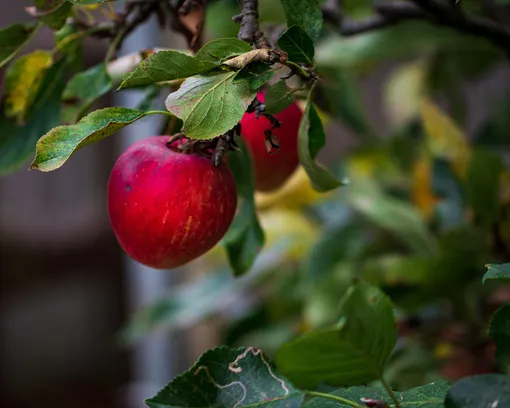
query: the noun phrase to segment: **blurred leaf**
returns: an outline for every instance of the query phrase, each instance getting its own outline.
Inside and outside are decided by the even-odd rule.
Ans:
[[[295,99],[295,91],[287,86],[285,80],[280,80],[275,84],[269,87],[266,93],[264,102],[267,113],[272,114],[276,114],[282,111],[292,103]]]
[[[63,54],[65,54],[67,58],[75,63],[76,70],[80,70],[82,61],[81,57],[83,48],[83,37],[76,23],[74,21],[68,22],[59,30],[54,33],[56,50]]]
[[[488,269],[484,276],[482,280],[483,283],[490,279],[510,279],[510,262],[505,264],[487,264],[486,267]]]
[[[298,137],[298,151],[301,164],[305,170],[309,177],[313,187],[318,191],[323,192],[334,189],[344,184],[337,180],[332,174],[315,162],[315,158],[318,153],[325,143],[325,134],[320,120],[311,100],[311,90],[300,125]]]
[[[396,406],[391,397],[384,388],[367,387],[362,386],[356,387],[340,389],[334,391],[328,394],[345,399],[347,402],[335,401],[321,397],[313,397],[304,404],[302,408],[348,408],[352,407],[361,408],[365,408],[368,406],[378,407],[380,405],[370,405],[363,400],[385,401],[390,408],[395,408]],[[444,381],[440,381],[415,388],[402,392],[394,392],[396,398],[399,402],[399,406],[403,408],[444,408],[444,398],[449,387],[448,383]]]
[[[349,16],[354,18],[358,18],[365,17],[373,13],[373,5],[374,0],[342,0],[342,12]]]
[[[65,0],[33,0],[35,7],[25,7],[26,11],[32,16],[40,20],[54,30],[59,30],[64,25],[67,18],[70,14],[73,4]]]
[[[355,259],[360,253],[367,240],[367,232],[359,219],[355,219],[347,223],[330,227],[325,229],[320,239],[313,248],[307,261],[309,275],[314,278],[318,278],[329,274],[336,264],[343,261]]]
[[[36,155],[30,167],[30,168],[45,172],[56,170],[62,166],[78,149],[99,141],[115,133],[126,126],[142,118],[147,115],[161,112],[143,112],[132,109],[124,108],[105,108],[91,113],[79,121],[76,125],[66,126],[58,126],[40,138],[36,147]]]
[[[431,157],[427,154],[424,154],[414,162],[412,185],[412,202],[420,211],[424,218],[428,221],[430,220],[434,212],[434,210],[439,200],[434,191],[433,184],[433,162]]]
[[[455,175],[449,163],[442,159],[433,159],[432,179],[433,189],[436,196],[440,199],[435,208],[436,217],[439,221],[440,226],[444,231],[462,225],[465,221],[464,198],[463,187],[457,175]]]
[[[93,103],[96,100],[107,93],[112,89],[112,81],[107,71],[105,63],[101,63],[91,68],[77,74],[69,81],[63,95],[63,102],[69,104],[67,107],[69,114],[67,118],[68,123],[74,123],[80,119]]]
[[[233,80],[234,84],[242,82],[247,82],[250,89],[254,90],[258,90],[263,85],[271,79],[274,73],[269,65],[259,61],[250,64],[238,71]]]
[[[374,132],[366,116],[359,90],[359,86],[353,73],[349,70],[338,67],[334,69],[321,70],[321,74],[324,78],[320,85],[320,90],[324,95],[328,103],[327,108],[334,116],[338,118],[356,134],[360,138],[369,142],[375,139]]]
[[[425,61],[415,61],[402,65],[395,70],[385,84],[384,100],[383,105],[388,113],[390,120],[394,126],[400,126],[419,116],[420,110],[420,104],[426,92],[426,85],[428,65]]]
[[[240,207],[230,228],[223,239],[223,243],[226,249],[230,264],[236,276],[244,275],[252,266],[257,256],[264,246],[265,241],[264,232],[259,223],[256,212],[254,198],[254,180],[252,162],[246,146],[241,142],[242,147],[241,151],[229,155],[228,162],[235,179],[238,193],[242,200]]]
[[[448,392],[445,401],[445,408],[480,408],[482,407],[494,408],[510,406],[510,377],[498,374],[488,374],[484,375],[480,375],[464,378],[454,384]]]
[[[341,67],[356,66],[379,63],[388,60],[400,58],[409,58],[432,53],[438,50],[444,50],[474,53],[478,52],[493,51],[494,49],[485,39],[465,36],[447,28],[439,27],[423,22],[412,22],[405,22],[395,26],[350,37],[333,36],[317,45],[315,59],[320,70],[324,68],[337,69]]]
[[[177,377],[153,397],[145,401],[150,408],[167,408],[202,407],[219,408],[264,406],[269,405],[273,408],[297,408],[301,406],[304,396],[303,392],[297,389],[278,373],[262,351],[252,348],[243,348],[234,349],[223,346],[208,351],[202,355],[196,363],[186,372]]]
[[[125,75],[119,89],[123,89],[148,85],[158,82],[162,82],[190,77],[209,70],[215,67],[215,64],[207,61],[202,61],[194,57],[172,50],[160,51],[151,55],[140,63],[133,71]]]
[[[427,135],[427,143],[430,150],[434,156],[447,159],[451,162],[456,175],[462,178],[466,175],[468,168],[470,157],[470,148],[467,141],[467,138],[464,134],[450,118],[429,100],[425,99],[422,103],[421,108],[421,116],[424,128]]]
[[[224,59],[248,52],[252,51],[252,47],[244,41],[234,38],[221,38],[209,42],[202,47],[197,53],[196,58],[201,61],[213,63],[219,66]]]
[[[315,50],[313,42],[306,32],[300,27],[295,24],[282,33],[278,40],[278,46],[288,54],[288,59],[293,62],[311,65],[313,64]]]
[[[501,213],[499,202],[499,190],[500,176],[505,167],[499,155],[485,150],[477,149],[472,152],[467,175],[467,179],[465,184],[467,201],[471,206],[476,216],[488,225],[500,219]]]
[[[168,110],[184,121],[184,127],[183,131],[190,139],[211,139],[223,134],[234,127],[242,118],[246,110],[256,95],[256,91],[250,89],[246,82],[232,83],[237,72],[228,72],[220,74],[205,76],[198,76],[186,79],[178,90],[169,95],[165,104]]]
[[[395,235],[395,237],[407,244],[410,248],[418,254],[427,255],[433,254],[437,252],[437,243],[433,235],[429,232],[424,220],[414,207],[404,201],[393,198],[383,193],[375,183],[365,180],[366,181],[354,183],[349,187],[347,198],[349,202],[354,209],[368,218],[371,222]]]
[[[501,370],[506,373],[510,373],[510,303],[505,305],[504,305],[495,312],[491,320],[489,327],[489,334],[494,340],[496,348],[496,361]]]
[[[496,148],[504,147],[503,148],[510,146],[510,139],[508,135],[508,130],[510,127],[510,98],[506,97],[501,100],[498,100],[494,105],[490,111],[494,114],[487,121],[483,123],[475,136],[475,143],[480,146]]]
[[[331,385],[349,385],[362,384],[381,377],[383,368],[396,342],[397,334],[393,312],[393,307],[389,299],[377,288],[364,284],[359,284],[352,287],[342,299],[340,307],[340,314],[341,318],[338,324],[331,328],[312,331],[285,345],[281,348],[277,356],[277,364],[280,370],[299,386],[312,389],[322,382]]]
[[[18,123],[23,123],[27,113],[35,98],[40,87],[44,73],[52,63],[52,53],[44,51],[35,51],[17,59],[9,68],[5,76],[4,95],[4,105],[5,115],[9,118],[15,118]]]
[[[83,5],[90,5],[106,3],[115,1],[117,0],[66,0],[69,2],[80,6]]]
[[[236,293],[242,293],[245,283],[233,278],[229,272],[208,274],[194,282],[178,285],[172,289],[163,297],[157,299],[147,307],[139,311],[123,330],[120,334],[123,343],[130,344],[135,343],[143,339],[147,333],[151,331],[164,329],[168,331],[177,330],[184,330],[217,313],[230,303],[226,299],[236,299]],[[223,302],[218,302],[218,299],[223,299]]]
[[[159,102],[158,99],[161,94],[162,90],[158,85],[150,85],[145,88],[143,93],[142,100],[136,107],[137,110],[146,111],[153,109],[156,101]],[[179,132],[180,128],[175,132],[170,132],[167,134],[173,134]],[[177,119],[174,115],[169,119]]]
[[[306,31],[308,35],[313,41],[317,40],[321,33],[323,21],[321,8],[318,0],[280,0],[286,16],[288,28],[294,25],[299,26]]]
[[[26,44],[37,30],[39,25],[32,23],[27,23],[25,24],[14,24],[0,30],[0,68],[9,62]]]
[[[273,23],[284,26],[286,18],[284,10],[280,1],[268,0],[259,0],[259,21],[262,23]]]
[[[22,126],[2,116],[0,120],[0,174],[14,171],[33,155],[37,140],[40,136],[59,124],[60,120],[60,98],[65,86],[66,74],[67,66],[65,61],[59,61],[52,65],[49,69],[45,71],[39,90],[27,115],[26,121],[26,125]]]

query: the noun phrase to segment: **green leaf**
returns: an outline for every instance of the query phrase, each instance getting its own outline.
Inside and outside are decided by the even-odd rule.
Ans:
[[[194,57],[172,50],[166,51],[160,51],[151,55],[140,63],[133,71],[125,76],[118,89],[123,89],[148,85],[158,82],[168,81],[190,77],[208,71],[216,66],[209,62],[200,60]]]
[[[334,69],[326,69],[320,72],[324,77],[320,85],[321,89],[328,103],[327,108],[334,116],[338,118],[356,134],[360,139],[370,141],[375,139],[374,132],[366,115],[364,110],[359,88],[353,73],[348,69],[338,67]]]
[[[298,63],[302,63],[312,65],[313,63],[315,51],[313,41],[301,27],[297,26],[293,26],[288,29],[279,37],[278,42],[279,47],[288,54],[288,59],[293,62]]]
[[[503,372],[510,373],[510,303],[504,305],[495,312],[491,320],[489,327],[489,334],[494,340],[496,348],[496,360],[500,368]]]
[[[202,355],[196,363],[186,372],[177,377],[153,397],[145,401],[150,408],[178,408],[191,407],[229,408],[258,407],[271,406],[271,408],[296,408],[300,407],[304,397],[303,393],[297,389],[276,371],[271,363],[261,351],[253,348],[242,348],[234,349],[223,346],[208,351]]]
[[[269,87],[265,95],[265,99],[264,103],[266,112],[273,115],[279,113],[289,106],[295,99],[295,91],[287,86],[285,80],[280,80],[274,85]]]
[[[264,232],[259,223],[255,207],[254,196],[255,189],[252,163],[251,158],[245,145],[240,141],[241,151],[229,154],[228,162],[235,179],[238,193],[242,200],[240,204],[238,212],[229,230],[223,239],[230,265],[236,276],[244,275],[252,266],[257,256],[264,246],[265,240]]]
[[[28,23],[26,24],[14,24],[0,30],[0,68],[9,62],[26,44],[37,30],[39,26],[34,23]]]
[[[52,63],[52,53],[38,50],[23,56],[16,60],[9,68],[5,76],[4,95],[4,108],[6,116],[10,118],[15,118],[19,124],[23,122],[30,107],[34,101],[40,86],[44,73]]]
[[[321,33],[322,29],[323,21],[321,8],[318,0],[280,0],[286,16],[288,27],[295,25],[299,26],[306,31],[309,36],[313,41],[317,40]]]
[[[304,404],[302,408],[344,408],[353,407],[366,408],[367,404],[361,402],[366,399],[386,402],[390,408],[395,408],[395,405],[390,396],[385,389],[381,388],[360,386],[362,387],[357,387],[345,388],[334,391],[328,394],[346,400],[345,402],[322,397],[313,397]],[[406,392],[394,392],[401,408],[444,408],[444,399],[450,385],[445,381],[439,381],[405,391]]]
[[[212,63],[220,65],[222,61],[227,58],[232,57],[251,51],[252,47],[247,42],[234,38],[221,38],[212,41],[204,45],[197,53],[196,58],[201,61]]]
[[[225,133],[236,125],[241,119],[257,92],[250,89],[246,82],[232,83],[237,72],[228,72],[220,74],[193,77],[184,81],[179,90],[170,94],[165,103],[168,110],[184,121],[184,132],[190,139],[211,139]]]
[[[489,270],[485,274],[482,280],[483,283],[490,279],[510,279],[510,263],[503,264],[487,264],[486,267]]]
[[[165,113],[163,112],[143,112],[132,109],[124,108],[107,108],[99,110],[93,112],[79,121],[76,125],[66,126],[59,126],[53,129],[42,137],[37,143],[36,148],[36,155],[32,163],[30,168],[39,170],[45,172],[52,171],[61,167],[71,156],[74,152],[83,147],[103,139],[115,133],[126,126],[138,120],[147,115],[155,113]]]
[[[277,356],[277,367],[298,386],[312,389],[322,382],[331,385],[358,385],[380,378],[385,364],[396,343],[397,334],[391,301],[377,288],[364,284],[359,284],[352,287],[343,298],[340,305],[340,321],[336,326],[310,332],[283,346]]]
[[[34,0],[35,7],[27,7],[26,10],[29,14],[38,19],[54,30],[59,30],[64,25],[67,18],[70,15],[72,7],[71,3],[65,0]]]
[[[238,72],[233,79],[233,83],[247,82],[250,89],[254,90],[258,90],[263,85],[271,79],[274,73],[269,65],[259,61],[249,64]]]
[[[499,155],[495,153],[480,149],[476,149],[472,153],[468,169],[467,178],[465,184],[467,201],[471,206],[476,216],[488,226],[501,218],[500,200],[499,195],[500,175],[505,168]]]
[[[425,221],[415,207],[404,201],[392,197],[383,193],[376,183],[367,180],[363,181],[361,180],[349,187],[347,199],[353,208],[375,224],[384,229],[391,232],[397,238],[401,240],[405,243],[418,254],[425,255],[434,255],[437,251],[437,243],[434,237],[428,229]]]
[[[325,133],[320,119],[315,109],[311,100],[311,90],[304,113],[300,124],[298,136],[298,150],[300,161],[302,165],[309,177],[313,188],[322,192],[328,191],[336,188],[344,184],[336,179],[331,173],[315,162],[315,158],[320,149],[325,145]]]
[[[63,94],[63,102],[72,105],[67,108],[70,109],[68,120],[70,123],[74,123],[82,117],[86,110],[90,108],[94,101],[109,92],[112,88],[112,80],[107,72],[106,63],[101,63],[91,68],[77,74],[70,80]]]
[[[67,66],[65,61],[58,61],[45,72],[38,93],[28,113],[24,126],[18,125],[13,121],[9,120],[3,116],[0,119],[0,174],[14,171],[33,155],[37,140],[40,136],[59,124],[60,120],[60,99],[65,85]]]
[[[510,406],[510,377],[498,374],[488,374],[486,375],[480,375],[464,378],[454,384],[448,392],[445,401],[445,408],[479,408],[483,407],[492,408],[501,408]]]

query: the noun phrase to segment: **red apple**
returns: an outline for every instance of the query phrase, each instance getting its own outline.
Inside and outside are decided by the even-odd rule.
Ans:
[[[296,103],[293,103],[285,109],[274,116],[281,121],[281,127],[274,130],[273,133],[280,141],[280,151],[275,154],[270,154],[266,151],[264,130],[271,128],[271,122],[266,118],[261,116],[257,119],[255,113],[245,113],[241,121],[241,134],[251,153],[254,168],[255,178],[255,186],[257,190],[266,192],[276,189],[282,185],[294,171],[299,163],[298,150],[298,132],[300,123],[302,116],[302,112]],[[260,101],[264,103],[264,94],[259,92],[257,96]]]
[[[194,154],[185,154],[175,150],[175,143],[170,148],[167,144],[169,136],[152,136],[136,142],[125,150],[118,159],[113,168],[108,185],[108,211],[113,230],[122,248],[134,259],[141,263],[154,268],[163,269],[178,267],[198,257],[213,247],[226,233],[234,216],[237,200],[237,193],[234,179],[228,166],[224,163],[217,167],[213,166],[210,159]]]

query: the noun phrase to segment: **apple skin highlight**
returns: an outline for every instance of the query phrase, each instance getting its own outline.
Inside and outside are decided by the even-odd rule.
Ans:
[[[210,159],[194,154],[186,154],[172,150],[167,144],[170,136],[152,136],[136,142],[127,148],[116,161],[111,173],[108,186],[108,212],[112,228],[120,245],[128,255],[142,264],[159,269],[167,269],[179,267],[202,255],[214,246],[226,233],[234,217],[237,203],[237,193],[234,178],[225,162],[214,168]]]

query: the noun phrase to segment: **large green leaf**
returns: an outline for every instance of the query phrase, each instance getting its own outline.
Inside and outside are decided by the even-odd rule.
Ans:
[[[240,152],[230,153],[228,162],[236,181],[237,190],[241,200],[238,212],[229,230],[222,241],[226,249],[230,265],[236,276],[242,275],[251,268],[257,256],[264,246],[265,241],[264,232],[260,226],[256,212],[254,197],[254,193],[255,189],[254,184],[252,161],[245,145],[241,143],[242,148]]]
[[[14,171],[33,155],[37,140],[40,136],[59,124],[60,120],[60,100],[65,84],[67,66],[65,62],[61,61],[56,63],[47,70],[44,75],[40,85],[39,90],[29,111],[26,118],[25,125],[19,125],[3,116],[0,119],[0,174]]]
[[[279,408],[297,408],[301,406],[304,394],[278,373],[264,354],[259,350],[252,348],[237,348],[219,347],[208,351],[202,355],[192,368],[183,374],[177,377],[153,397],[146,400],[147,405],[151,408],[179,408],[183,407],[220,408],[266,407]]]
[[[42,137],[37,143],[36,150],[36,155],[31,165],[31,169],[36,169],[45,172],[55,170],[61,167],[78,149],[101,140],[115,133],[126,126],[150,114],[165,112],[144,112],[132,109],[124,108],[106,108],[92,112],[74,125],[66,126],[59,126],[53,129]]]
[[[14,24],[0,30],[0,68],[9,62],[23,47],[30,39],[37,29],[38,25],[34,23],[29,23],[25,24]]]
[[[369,387],[361,386],[363,387],[356,387],[340,389],[329,393],[330,396],[338,397],[337,400],[321,397],[313,397],[303,405],[303,408],[346,408],[350,407],[365,408],[370,405],[361,402],[365,400],[385,401],[390,408],[397,407],[385,389],[381,388]],[[428,384],[402,392],[394,392],[401,408],[444,408],[444,399],[449,386],[448,382],[443,381]],[[339,400],[344,399],[344,401]]]
[[[304,29],[312,40],[317,40],[321,33],[322,29],[323,21],[321,8],[318,0],[280,0],[286,16],[288,26],[290,27],[296,25]]]
[[[70,80],[63,94],[63,101],[69,105],[66,108],[68,115],[65,119],[69,122],[73,123],[80,119],[93,102],[110,91],[112,88],[112,80],[107,72],[105,63],[101,63],[91,68],[77,74]]]
[[[487,264],[486,266],[488,270],[485,274],[482,280],[483,283],[490,279],[510,279],[510,263],[503,264]]]
[[[231,129],[240,121],[246,110],[256,95],[256,91],[251,89],[246,81],[236,83],[232,82],[237,72],[228,72],[220,74],[204,76],[196,76],[185,80],[179,89],[169,95],[165,103],[168,110],[184,121],[184,132],[190,139],[211,139],[225,133]]]
[[[341,301],[340,310],[341,319],[336,326],[310,332],[283,346],[277,356],[277,365],[281,371],[293,381],[296,385],[312,389],[321,382],[332,385],[359,385],[381,377],[384,366],[396,343],[397,335],[392,305],[389,299],[377,288],[364,284],[359,284],[352,287]]]
[[[496,358],[498,365],[503,372],[510,373],[510,303],[503,306],[495,312],[490,323],[489,330],[489,334],[494,340],[496,348]]]
[[[158,82],[168,81],[173,80],[190,77],[209,70],[216,66],[209,61],[202,61],[194,57],[172,50],[166,50],[157,52],[141,62],[133,71],[125,76],[118,89],[123,89],[148,85]]]
[[[265,95],[265,99],[264,101],[266,112],[270,114],[276,114],[282,111],[292,103],[295,99],[295,91],[287,86],[285,80],[280,80],[275,84],[269,87]]]
[[[257,90],[261,87],[272,78],[274,72],[269,65],[259,61],[257,61],[247,65],[247,66],[238,71],[233,80],[233,84],[245,81],[252,90]]]
[[[293,62],[298,63],[302,63],[312,65],[313,63],[315,50],[313,42],[306,32],[299,26],[292,26],[279,37],[278,42],[279,47],[288,54],[288,59]]]
[[[38,50],[18,58],[14,63],[9,66],[5,76],[5,83],[3,91],[3,100],[4,110],[7,117],[17,119],[18,123],[23,123],[27,113],[33,102],[38,92],[44,73],[52,63],[52,53]]]
[[[464,378],[454,384],[448,392],[445,401],[446,408],[480,408],[484,407],[491,408],[501,408],[510,406],[510,376],[495,374],[489,374],[485,375],[481,375]]]
[[[322,124],[320,119],[311,100],[312,91],[310,93],[300,125],[298,136],[298,148],[299,158],[302,165],[309,177],[312,185],[318,191],[323,192],[334,189],[344,184],[339,181],[327,170],[315,162],[315,158],[318,153],[325,143],[326,138]]]
[[[247,42],[234,38],[221,38],[212,41],[204,45],[197,53],[196,58],[201,61],[213,63],[217,65],[221,64],[222,60],[231,57],[251,51],[252,47]]]

